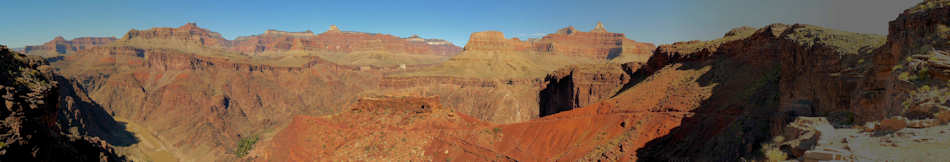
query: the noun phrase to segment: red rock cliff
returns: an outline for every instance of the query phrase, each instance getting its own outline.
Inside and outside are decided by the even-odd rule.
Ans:
[[[577,31],[573,27],[569,27],[562,29],[555,33],[549,34],[540,39],[525,42],[517,38],[506,39],[502,33],[497,31],[493,31],[477,32],[472,34],[469,41],[464,50],[481,51],[531,51],[559,55],[585,57],[596,59],[611,59],[623,55],[642,55],[647,58],[655,48],[654,44],[637,42],[626,38],[623,33],[611,33],[606,31],[602,24],[598,23],[598,26],[590,32]]]
[[[529,43],[521,41],[516,38],[510,39],[506,39],[503,33],[496,31],[484,31],[482,32],[478,32],[471,34],[470,38],[464,49],[466,51],[524,51],[531,47]]]
[[[206,47],[229,47],[231,42],[223,38],[220,34],[197,26],[196,23],[188,23],[177,28],[153,28],[146,30],[130,30],[126,35],[121,38],[121,41],[157,40],[172,41],[203,46]]]
[[[345,32],[340,30],[334,26],[326,32],[315,35],[311,31],[301,32],[286,32],[273,30],[269,30],[263,34],[254,36],[240,37],[235,40],[233,49],[239,51],[253,53],[257,52],[299,50],[333,52],[345,53],[356,52],[385,52],[411,54],[450,56],[455,55],[462,49],[443,40],[431,39],[422,39],[417,37],[401,38],[395,36],[384,34],[353,32]]]
[[[610,59],[624,54],[633,55],[644,55],[649,56],[655,47],[653,44],[637,42],[626,38],[623,33],[611,33],[606,30],[600,22],[596,27],[589,32],[578,31],[571,27],[564,28],[555,33],[549,34],[538,40],[533,42],[533,48],[540,52],[549,52],[562,55],[586,57],[598,59]]]
[[[545,116],[572,109],[586,106],[614,96],[619,92],[628,81],[632,78],[633,72],[637,70],[641,64],[639,63],[629,63],[627,64],[614,64],[574,65],[560,69],[548,75],[545,79],[546,86],[539,93],[539,107],[540,116]]]

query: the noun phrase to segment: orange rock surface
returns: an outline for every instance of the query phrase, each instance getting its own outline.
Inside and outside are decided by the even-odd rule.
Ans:
[[[642,55],[649,56],[655,47],[653,44],[637,42],[626,38],[623,33],[610,33],[605,30],[599,22],[597,28],[589,32],[578,31],[571,27],[564,28],[555,33],[549,34],[537,40],[523,41],[517,38],[507,39],[501,32],[495,31],[474,32],[470,37],[469,43],[466,45],[465,50],[480,51],[530,51],[546,53],[557,55],[584,57],[598,59],[611,59],[623,55]]]
[[[188,23],[177,28],[153,28],[145,30],[131,30],[122,37],[121,38],[122,41],[139,40],[147,40],[151,39],[156,40],[172,40],[185,42],[207,47],[226,47],[230,46],[230,42],[222,37],[219,33],[198,27],[196,23]]]
[[[299,50],[309,51],[332,52],[344,53],[359,52],[383,52],[403,54],[437,55],[442,56],[450,56],[455,55],[461,51],[460,48],[444,40],[432,39],[422,39],[417,36],[406,38],[401,38],[386,34],[382,34],[341,31],[334,26],[331,30],[315,35],[311,31],[301,32],[286,32],[273,30],[269,30],[263,34],[254,36],[240,37],[234,40],[234,50],[251,53],[259,52]]]

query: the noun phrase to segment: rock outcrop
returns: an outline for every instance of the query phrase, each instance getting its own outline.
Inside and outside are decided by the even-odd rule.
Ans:
[[[622,56],[642,58],[631,60],[632,61],[645,62],[655,47],[653,44],[637,42],[626,38],[622,33],[608,33],[601,23],[598,23],[597,27],[589,32],[578,31],[572,27],[561,29],[554,33],[547,35],[540,39],[529,41],[523,41],[517,38],[507,39],[501,32],[495,31],[491,31],[477,32],[472,34],[468,43],[465,48],[466,51],[527,51],[567,56],[607,60]]]
[[[562,29],[555,33],[549,34],[536,41],[532,42],[532,48],[537,51],[542,52],[547,52],[560,55],[584,57],[599,59],[611,59],[625,55],[643,55],[639,58],[644,58],[644,60],[636,60],[634,61],[645,62],[655,47],[654,44],[637,42],[627,38],[621,33],[610,33],[604,28],[603,24],[598,22],[597,26],[589,32],[576,31],[573,27]]]
[[[0,123],[0,128],[3,132],[0,136],[0,160],[7,161],[125,161],[124,157],[116,155],[111,146],[98,138],[66,133],[57,126],[58,111],[57,82],[53,80],[52,70],[42,58],[32,57],[10,51],[4,46],[0,46],[0,91],[3,103],[0,115],[3,119]]]
[[[230,46],[230,42],[222,37],[221,34],[202,28],[198,27],[196,23],[188,23],[176,28],[153,28],[145,30],[131,30],[118,41],[131,42],[140,42],[143,44],[162,44],[168,46],[183,45],[193,45],[205,47],[213,47],[224,48]],[[180,47],[172,47],[175,48],[182,48]]]
[[[531,45],[527,42],[524,42],[519,39],[515,38],[511,39],[506,39],[503,33],[496,31],[485,31],[481,32],[476,32],[470,35],[470,38],[464,49],[466,51],[491,51],[495,52],[504,51],[524,51],[529,49]]]
[[[538,117],[537,93],[543,85],[543,81],[539,79],[491,79],[436,76],[394,77],[382,77],[376,90],[379,95],[394,94],[421,96],[438,96],[441,104],[451,108],[457,112],[471,116],[481,120],[499,123],[509,123],[525,121]]]
[[[876,119],[883,114],[877,114],[857,105],[853,105],[854,97],[863,95],[864,91],[858,91],[860,81],[867,78],[867,73],[871,70],[873,55],[872,51],[883,45],[885,40],[883,36],[858,34],[804,25],[794,25],[787,28],[784,36],[781,54],[781,75],[780,83],[782,111],[809,116],[820,115],[841,116],[830,119],[837,125],[849,125]]]
[[[541,117],[572,109],[586,106],[614,96],[623,88],[623,85],[629,82],[633,74],[641,65],[640,63],[629,63],[625,64],[603,64],[581,65],[572,65],[556,71],[550,74],[545,78],[546,86],[539,93],[539,105]]]
[[[874,52],[871,70],[863,80],[861,90],[863,92],[857,100],[852,101],[853,104],[864,108],[863,113],[875,114],[870,119],[882,119],[899,115],[911,118],[931,118],[937,112],[950,110],[950,77],[948,56],[950,37],[950,1],[942,0],[927,0],[914,7],[906,10],[895,20],[890,22],[889,33],[886,44]]]
[[[400,38],[392,35],[341,31],[336,26],[332,26],[328,31],[315,35],[311,31],[301,32],[286,32],[273,30],[269,30],[263,34],[254,36],[240,37],[234,40],[233,50],[250,53],[254,53],[297,50],[306,51],[342,53],[365,52],[381,52],[401,54],[431,55],[444,56],[453,56],[460,52],[460,48],[444,40],[432,39],[422,39],[417,37],[405,38]]]
[[[472,34],[462,53],[440,64],[413,71],[384,77],[379,87],[394,89],[412,94],[442,96],[443,104],[454,108],[460,112],[471,115],[479,119],[500,123],[520,122],[568,109],[582,106],[613,95],[619,88],[608,87],[588,89],[580,88],[576,90],[588,91],[593,97],[585,95],[575,97],[578,104],[567,104],[558,101],[574,94],[566,91],[542,93],[540,98],[538,92],[542,90],[547,83],[542,83],[547,74],[570,65],[593,64],[601,64],[614,57],[624,56],[623,62],[645,62],[653,48],[652,44],[635,42],[624,37],[623,34],[606,32],[601,25],[596,32],[579,32],[571,27],[560,30],[556,33],[538,40],[523,41],[517,38],[508,39],[502,32],[494,31],[477,32]],[[617,85],[625,85],[626,79],[609,78],[594,82]],[[491,100],[480,98],[461,97],[467,95],[478,95]],[[574,89],[567,85],[550,85],[554,87]],[[543,106],[539,106],[538,100],[543,100]]]
[[[63,37],[59,36],[50,41],[38,46],[26,46],[23,50],[24,53],[32,55],[38,55],[46,57],[60,55],[69,53],[73,53],[77,51],[86,49],[97,46],[105,45],[116,41],[116,37],[83,37],[75,38],[71,40],[65,40]]]

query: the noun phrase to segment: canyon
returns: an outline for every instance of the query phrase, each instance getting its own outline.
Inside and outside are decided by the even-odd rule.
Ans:
[[[740,27],[727,31],[719,39],[658,45],[635,41],[620,33],[610,33],[600,21],[587,33],[569,26],[535,39],[508,38],[502,31],[473,32],[463,48],[441,39],[346,31],[334,25],[322,33],[267,30],[261,34],[227,39],[192,22],[181,26],[131,30],[121,37],[82,37],[69,40],[59,36],[42,45],[24,47],[23,54],[1,47],[3,108],[0,141],[0,159],[78,160],[131,161],[637,161],[840,160],[873,161],[901,160],[922,161],[940,159],[949,141],[950,112],[950,0],[928,0],[906,10],[890,23],[888,36],[850,32],[804,24],[771,24],[760,27]]]

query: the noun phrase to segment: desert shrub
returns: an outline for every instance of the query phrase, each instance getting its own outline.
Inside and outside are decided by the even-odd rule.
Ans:
[[[909,81],[917,79],[917,76],[915,75],[913,75],[908,72],[903,72],[899,74],[898,79],[902,81]]]
[[[769,148],[764,152],[766,157],[767,161],[772,162],[778,162],[785,161],[788,157],[786,153],[777,148]]]
[[[247,137],[241,138],[236,149],[235,148],[235,153],[238,157],[242,157],[248,154],[250,150],[252,150],[254,144],[260,139],[256,136],[250,136],[252,137]]]

